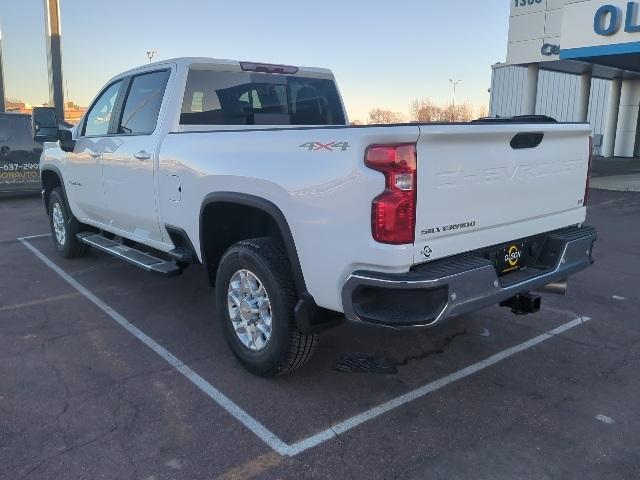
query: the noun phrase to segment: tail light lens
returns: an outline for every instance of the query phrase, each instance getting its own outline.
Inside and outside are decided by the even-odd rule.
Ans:
[[[589,160],[587,174],[585,189],[583,200],[583,206],[587,206],[588,204],[589,193],[590,181],[591,172],[593,157],[593,138],[591,135],[589,138]]]
[[[398,145],[377,145],[369,147],[366,152],[365,161],[366,166],[384,174],[386,182],[384,192],[374,199],[372,206],[372,236],[378,242],[388,244],[409,244],[415,241],[416,201],[416,177],[417,157],[415,144],[400,144]]]

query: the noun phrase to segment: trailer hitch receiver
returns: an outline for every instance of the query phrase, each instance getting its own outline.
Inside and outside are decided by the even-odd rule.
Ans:
[[[541,298],[540,296],[527,293],[523,293],[515,296],[500,303],[500,306],[510,308],[512,312],[517,315],[524,315],[539,312],[541,305]]]

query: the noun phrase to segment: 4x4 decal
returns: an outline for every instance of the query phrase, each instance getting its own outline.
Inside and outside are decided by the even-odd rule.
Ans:
[[[335,142],[325,143],[314,141],[310,142],[307,142],[299,146],[301,148],[306,148],[310,151],[319,151],[323,150],[332,151],[346,151],[350,146],[348,142]]]

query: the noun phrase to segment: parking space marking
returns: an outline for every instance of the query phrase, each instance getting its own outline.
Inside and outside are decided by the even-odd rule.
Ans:
[[[563,333],[590,320],[590,317],[579,317],[567,323],[527,341],[493,355],[476,363],[396,398],[332,426],[328,429],[304,440],[291,445],[291,454],[296,454],[313,447],[333,437],[341,434],[365,422],[373,419],[387,412],[442,388],[450,384],[474,374],[514,355],[529,349],[547,340]]]
[[[72,293],[64,294],[31,301],[18,304],[15,304],[0,306],[0,312],[20,309],[22,308],[31,307],[43,304],[48,303],[64,300],[75,297],[77,297],[80,295],[77,291]]]
[[[69,284],[135,337],[161,357],[188,379],[203,392],[239,421],[265,443],[281,455],[286,455],[290,447],[258,421],[252,417],[243,409],[187,366],[167,350],[126,319],[111,307],[97,297],[48,258],[38,249],[24,239],[19,240],[43,262]]]
[[[605,415],[599,414],[594,417],[599,421],[606,424],[611,424],[615,423],[615,420]]]
[[[42,234],[27,236],[16,238],[20,241],[34,239],[40,238],[47,237],[51,236],[51,233],[44,233],[46,234]]]
[[[202,391],[276,452],[283,456],[294,456],[334,438],[382,415],[496,364],[512,356],[530,349],[573,328],[592,320],[588,317],[578,317],[558,327],[520,344],[502,351],[476,363],[386,402],[340,422],[320,432],[292,444],[287,444],[220,391],[191,369],[162,346],[131,323],[111,307],[97,297],[58,266],[28,241],[28,236],[17,239],[58,275],[115,321],[161,357]]]
[[[281,463],[284,457],[275,452],[271,452],[259,456],[231,469],[218,477],[217,480],[245,480],[255,478],[262,475],[267,471],[276,467]]]

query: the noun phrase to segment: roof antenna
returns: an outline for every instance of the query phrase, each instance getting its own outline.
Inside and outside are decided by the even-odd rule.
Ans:
[[[147,51],[146,54],[149,60],[149,63],[151,63],[155,55],[158,51],[154,50],[149,50],[151,51]]]

